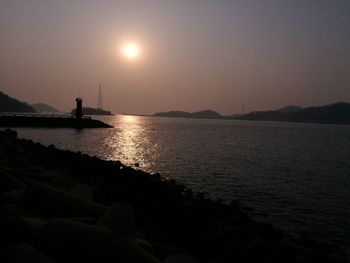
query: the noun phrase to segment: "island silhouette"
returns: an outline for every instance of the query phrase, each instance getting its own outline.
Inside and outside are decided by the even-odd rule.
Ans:
[[[256,111],[245,114],[222,115],[212,110],[206,110],[195,112],[178,111],[158,112],[152,115],[158,117],[168,117],[189,118],[212,119],[226,119],[243,120],[266,121],[274,121],[297,122],[320,123],[346,124],[350,124],[350,103],[342,102],[338,102],[332,104],[321,106],[301,108],[301,107],[292,105],[281,108],[277,110],[261,111]]]
[[[344,102],[338,102],[327,105],[301,108],[301,107],[292,105],[286,106],[277,110],[255,111],[245,114],[222,115],[215,111],[209,109],[195,112],[178,111],[158,112],[150,116],[161,117],[194,118],[203,119],[226,119],[243,120],[266,121],[304,122],[309,123],[319,123],[342,124],[350,124],[350,103]],[[35,109],[25,102],[20,101],[7,95],[0,91],[0,113],[7,113],[11,112],[22,113],[36,113]],[[82,107],[82,115],[113,115],[110,111],[88,107]],[[48,105],[41,103],[39,107],[48,109],[52,108]],[[71,114],[75,115],[75,109],[72,109]]]

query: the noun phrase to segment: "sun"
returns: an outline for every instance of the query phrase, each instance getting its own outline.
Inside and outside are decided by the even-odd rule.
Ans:
[[[138,57],[140,53],[140,49],[139,48],[136,44],[130,43],[124,46],[122,50],[123,55],[130,59],[134,59]]]

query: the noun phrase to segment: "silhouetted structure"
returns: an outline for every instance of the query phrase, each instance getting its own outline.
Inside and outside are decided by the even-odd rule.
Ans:
[[[82,104],[83,100],[80,98],[76,98],[76,109],[75,116],[77,119],[81,119],[83,115],[82,110]]]
[[[57,128],[62,127],[79,128],[77,129],[88,128],[111,128],[111,126],[98,120],[91,119],[91,116],[83,116],[83,109],[82,104],[83,100],[80,98],[76,98],[76,109],[74,115],[68,114],[63,114],[53,115],[55,114],[19,113],[6,112],[0,114],[0,127],[53,127]]]

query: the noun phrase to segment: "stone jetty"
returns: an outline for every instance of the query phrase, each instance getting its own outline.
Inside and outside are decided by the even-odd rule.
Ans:
[[[85,128],[111,128],[111,126],[101,121],[90,118],[76,118],[72,116],[59,116],[61,115],[54,116],[50,115],[26,114],[13,114],[11,115],[0,115],[0,127],[38,127],[61,128],[76,128],[80,129]]]
[[[151,263],[200,262],[222,263],[227,262],[348,262],[349,254],[346,249],[338,245],[315,241],[305,236],[288,233],[276,228],[268,222],[258,222],[249,217],[240,209],[238,201],[232,201],[230,205],[208,199],[202,193],[196,193],[172,180],[166,180],[158,174],[150,174],[130,168],[117,161],[105,161],[85,154],[56,149],[53,145],[47,147],[29,140],[18,139],[15,130],[0,131],[0,262],[147,262]]]
[[[14,113],[4,112],[0,114],[0,127],[39,127],[62,128],[74,128],[78,129],[89,128],[113,128],[110,125],[98,120],[93,119],[89,116],[83,116],[83,105],[82,107],[83,100],[80,98],[76,98],[76,107],[74,115],[60,114],[61,115],[30,113],[32,114],[24,113]]]

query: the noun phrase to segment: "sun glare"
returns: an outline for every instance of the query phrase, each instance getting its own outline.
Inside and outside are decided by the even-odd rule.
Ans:
[[[123,122],[128,123],[135,123],[136,121],[136,117],[131,115],[123,115]]]
[[[140,53],[140,51],[137,45],[130,43],[128,44],[127,44],[123,47],[122,51],[123,53],[127,58],[134,59],[138,57]]]

